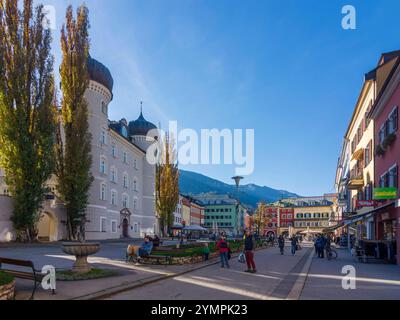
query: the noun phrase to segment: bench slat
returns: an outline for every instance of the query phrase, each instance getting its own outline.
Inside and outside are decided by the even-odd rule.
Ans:
[[[13,270],[3,269],[0,270],[15,277],[23,279],[36,280],[41,281],[45,276],[45,275],[40,273],[36,273],[34,277],[34,273],[30,273]]]
[[[27,267],[34,268],[34,265],[32,261],[22,260],[13,259],[5,258],[0,257],[0,264],[14,265]]]

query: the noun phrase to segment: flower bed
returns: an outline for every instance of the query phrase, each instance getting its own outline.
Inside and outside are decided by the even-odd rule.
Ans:
[[[13,277],[3,272],[0,272],[0,300],[10,300],[14,299],[15,289],[15,281]]]
[[[204,244],[200,243],[192,245],[186,245],[178,249],[175,247],[166,247],[153,251],[150,257],[144,259],[144,264],[163,265],[176,265],[193,264],[203,262],[204,258],[203,254]],[[229,243],[232,253],[237,253],[241,251],[242,243],[241,241],[231,241]],[[213,259],[219,257],[219,253],[215,243],[209,243],[210,252],[209,259]],[[160,256],[170,257],[170,259],[159,259]]]

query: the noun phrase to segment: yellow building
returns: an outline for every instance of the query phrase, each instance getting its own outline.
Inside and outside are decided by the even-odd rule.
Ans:
[[[328,228],[330,219],[334,216],[333,207],[332,208],[333,203],[326,201],[321,202],[310,202],[294,207],[294,224],[293,233],[297,234],[301,233],[305,231],[310,231],[310,233],[322,233],[324,229]]]

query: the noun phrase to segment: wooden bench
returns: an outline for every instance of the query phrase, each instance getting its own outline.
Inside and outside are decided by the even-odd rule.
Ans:
[[[33,300],[35,293],[37,289],[37,284],[41,283],[46,274],[42,274],[41,271],[36,270],[32,261],[14,259],[4,258],[0,258],[0,270],[4,272],[17,278],[34,281],[34,286],[32,294],[30,300]],[[29,268],[33,271],[30,272],[26,272],[8,269],[3,269],[2,264],[22,267]],[[52,294],[55,294],[55,290],[52,288]]]

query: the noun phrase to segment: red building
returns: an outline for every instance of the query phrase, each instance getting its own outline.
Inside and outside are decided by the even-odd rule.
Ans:
[[[274,206],[270,207],[267,207],[265,217],[264,215],[265,223],[264,231],[263,235],[265,236],[269,236],[271,235],[275,237],[277,236],[278,226],[278,219],[279,207],[275,207]]]
[[[289,228],[294,226],[294,209],[292,208],[280,208],[279,213],[279,218],[280,216],[278,227],[281,229],[285,229],[285,228],[289,229]]]
[[[400,140],[397,135],[399,131],[399,123],[400,89],[400,58],[398,55],[393,57],[383,55],[380,63],[387,63],[390,67],[391,73],[381,93],[378,97],[371,113],[375,123],[374,135],[375,145],[375,188],[393,188],[398,189],[399,183]],[[378,210],[375,214],[375,238],[392,244],[394,254],[397,250],[397,263],[400,264],[400,210],[398,202],[399,192],[396,196],[386,200],[379,200],[378,205]]]

